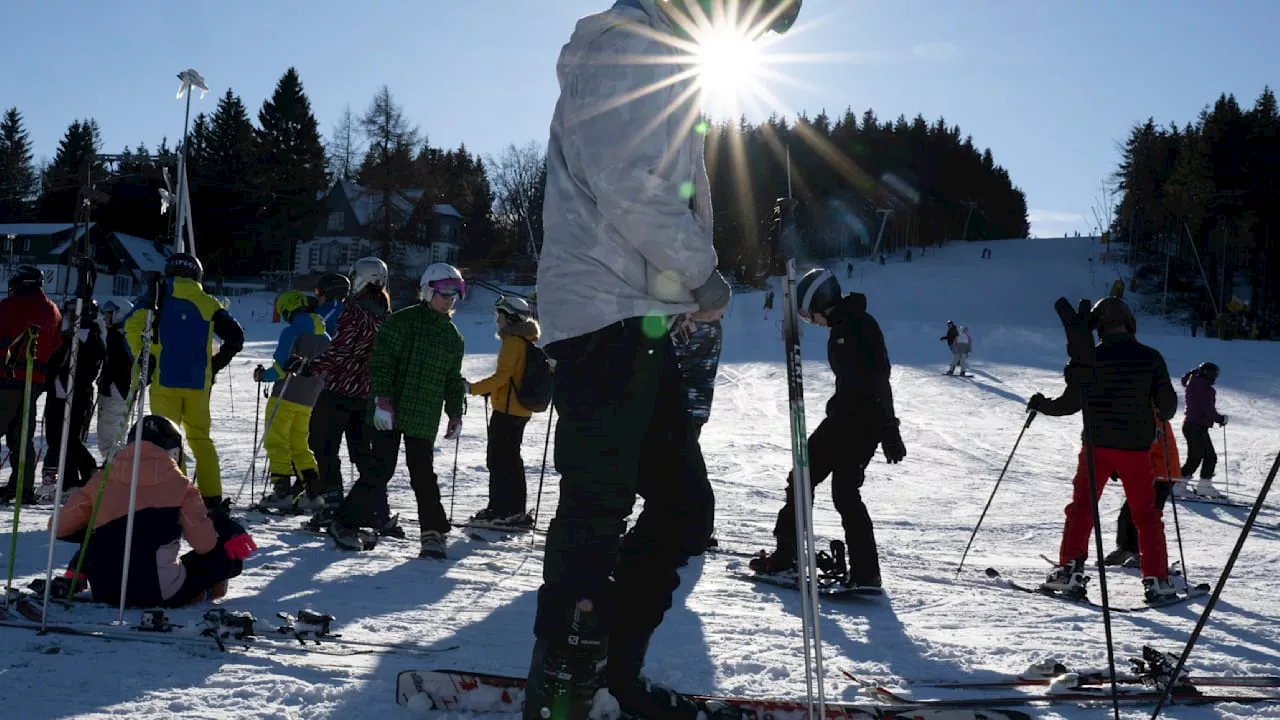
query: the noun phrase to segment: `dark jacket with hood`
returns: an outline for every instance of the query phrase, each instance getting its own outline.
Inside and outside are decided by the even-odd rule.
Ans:
[[[877,322],[866,310],[866,296],[859,293],[851,293],[839,300],[827,314],[829,321],[828,360],[835,377],[835,394],[827,403],[826,413],[829,418],[851,421],[867,427],[877,428],[895,418],[892,392],[890,384],[891,367],[882,331]]]
[[[1182,375],[1181,383],[1185,389],[1185,413],[1184,422],[1189,425],[1207,428],[1224,420],[1224,416],[1217,411],[1216,404],[1216,391],[1211,380],[1201,372],[1194,370]]]
[[[1158,351],[1140,343],[1130,333],[1114,333],[1103,336],[1095,351],[1095,379],[1088,387],[1088,401],[1092,414],[1092,440],[1095,447],[1100,448],[1148,452],[1156,437],[1156,424],[1151,411],[1154,406],[1160,421],[1170,420],[1177,412],[1177,400],[1164,359]],[[1062,395],[1054,399],[1045,399],[1034,406],[1036,410],[1050,416],[1066,416],[1081,411],[1081,395],[1079,387],[1069,382]]]

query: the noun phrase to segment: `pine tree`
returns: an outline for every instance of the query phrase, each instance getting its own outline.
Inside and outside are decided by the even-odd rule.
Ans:
[[[86,170],[94,177],[102,177],[102,169],[99,164],[89,168],[90,158],[101,150],[101,132],[95,120],[89,119],[84,121],[76,120],[72,122],[59,144],[53,160],[43,174],[40,201],[40,217],[44,222],[67,223],[73,222],[80,190],[87,180]]]
[[[313,230],[320,205],[316,198],[327,187],[325,152],[316,121],[296,70],[291,67],[281,77],[271,98],[264,102],[258,116],[260,128],[257,132],[257,160],[261,173],[260,189],[267,199],[263,229],[267,257],[274,268],[290,267],[295,245],[308,238]]]
[[[207,269],[216,269],[225,274],[247,274],[260,272],[265,254],[258,245],[258,210],[261,197],[257,185],[258,174],[254,129],[242,100],[228,88],[204,128],[198,121],[191,131],[191,150],[188,157],[197,250]]]
[[[0,222],[13,222],[27,219],[32,211],[32,201],[39,185],[28,132],[23,125],[23,119],[17,108],[13,107],[6,111],[0,121]]]
[[[359,120],[368,148],[358,176],[359,182],[369,190],[380,195],[377,217],[370,220],[372,238],[381,245],[382,257],[389,258],[399,229],[407,219],[399,216],[396,198],[404,202],[403,191],[413,186],[414,174],[413,150],[418,144],[419,131],[404,118],[403,109],[395,103],[388,87],[384,85],[377,91],[366,112]]]

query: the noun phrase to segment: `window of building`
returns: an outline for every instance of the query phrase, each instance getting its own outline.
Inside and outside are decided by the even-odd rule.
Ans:
[[[330,231],[343,231],[345,227],[345,213],[341,212],[330,212],[328,218],[327,229]]]
[[[133,289],[134,281],[131,275],[122,273],[114,276],[112,289],[113,295],[120,296],[127,296],[131,294]]]

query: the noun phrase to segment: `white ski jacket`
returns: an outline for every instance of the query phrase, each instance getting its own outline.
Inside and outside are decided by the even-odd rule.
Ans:
[[[704,135],[698,131],[700,100],[690,78],[671,84],[671,79],[688,68],[674,61],[682,52],[652,37],[675,33],[670,20],[653,0],[623,0],[608,11],[582,18],[559,56],[557,71],[561,92],[554,111],[548,144],[543,246],[538,269],[537,294],[543,343],[547,344],[592,332],[622,320],[649,315],[667,317],[699,309],[692,292],[713,276],[717,259],[713,245],[711,196],[704,161]]]

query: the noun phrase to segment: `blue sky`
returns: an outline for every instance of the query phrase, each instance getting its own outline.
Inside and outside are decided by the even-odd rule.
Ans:
[[[358,114],[384,83],[434,145],[496,154],[508,143],[544,142],[556,94],[554,60],[578,17],[606,7],[611,0],[227,0],[143,1],[21,0],[6,7],[0,106],[21,109],[40,157],[51,157],[61,135],[74,117],[96,117],[109,150],[182,135],[183,104],[175,99],[176,73],[190,66],[204,73],[212,92],[192,108],[211,112],[219,95],[231,86],[255,114],[286,67],[297,67],[325,133],[348,103]],[[1090,230],[1102,182],[1117,165],[1118,147],[1133,124],[1153,115],[1159,122],[1186,122],[1222,91],[1233,92],[1247,108],[1267,82],[1280,86],[1280,51],[1273,38],[1280,21],[1280,1],[1226,0],[1209,6],[1188,0],[967,0],[806,0],[798,29],[776,46],[777,52],[827,54],[826,60],[780,66],[797,82],[769,85],[787,111],[874,109],[882,119],[921,113],[931,121],[941,114],[991,150],[1027,195],[1034,235]]]

